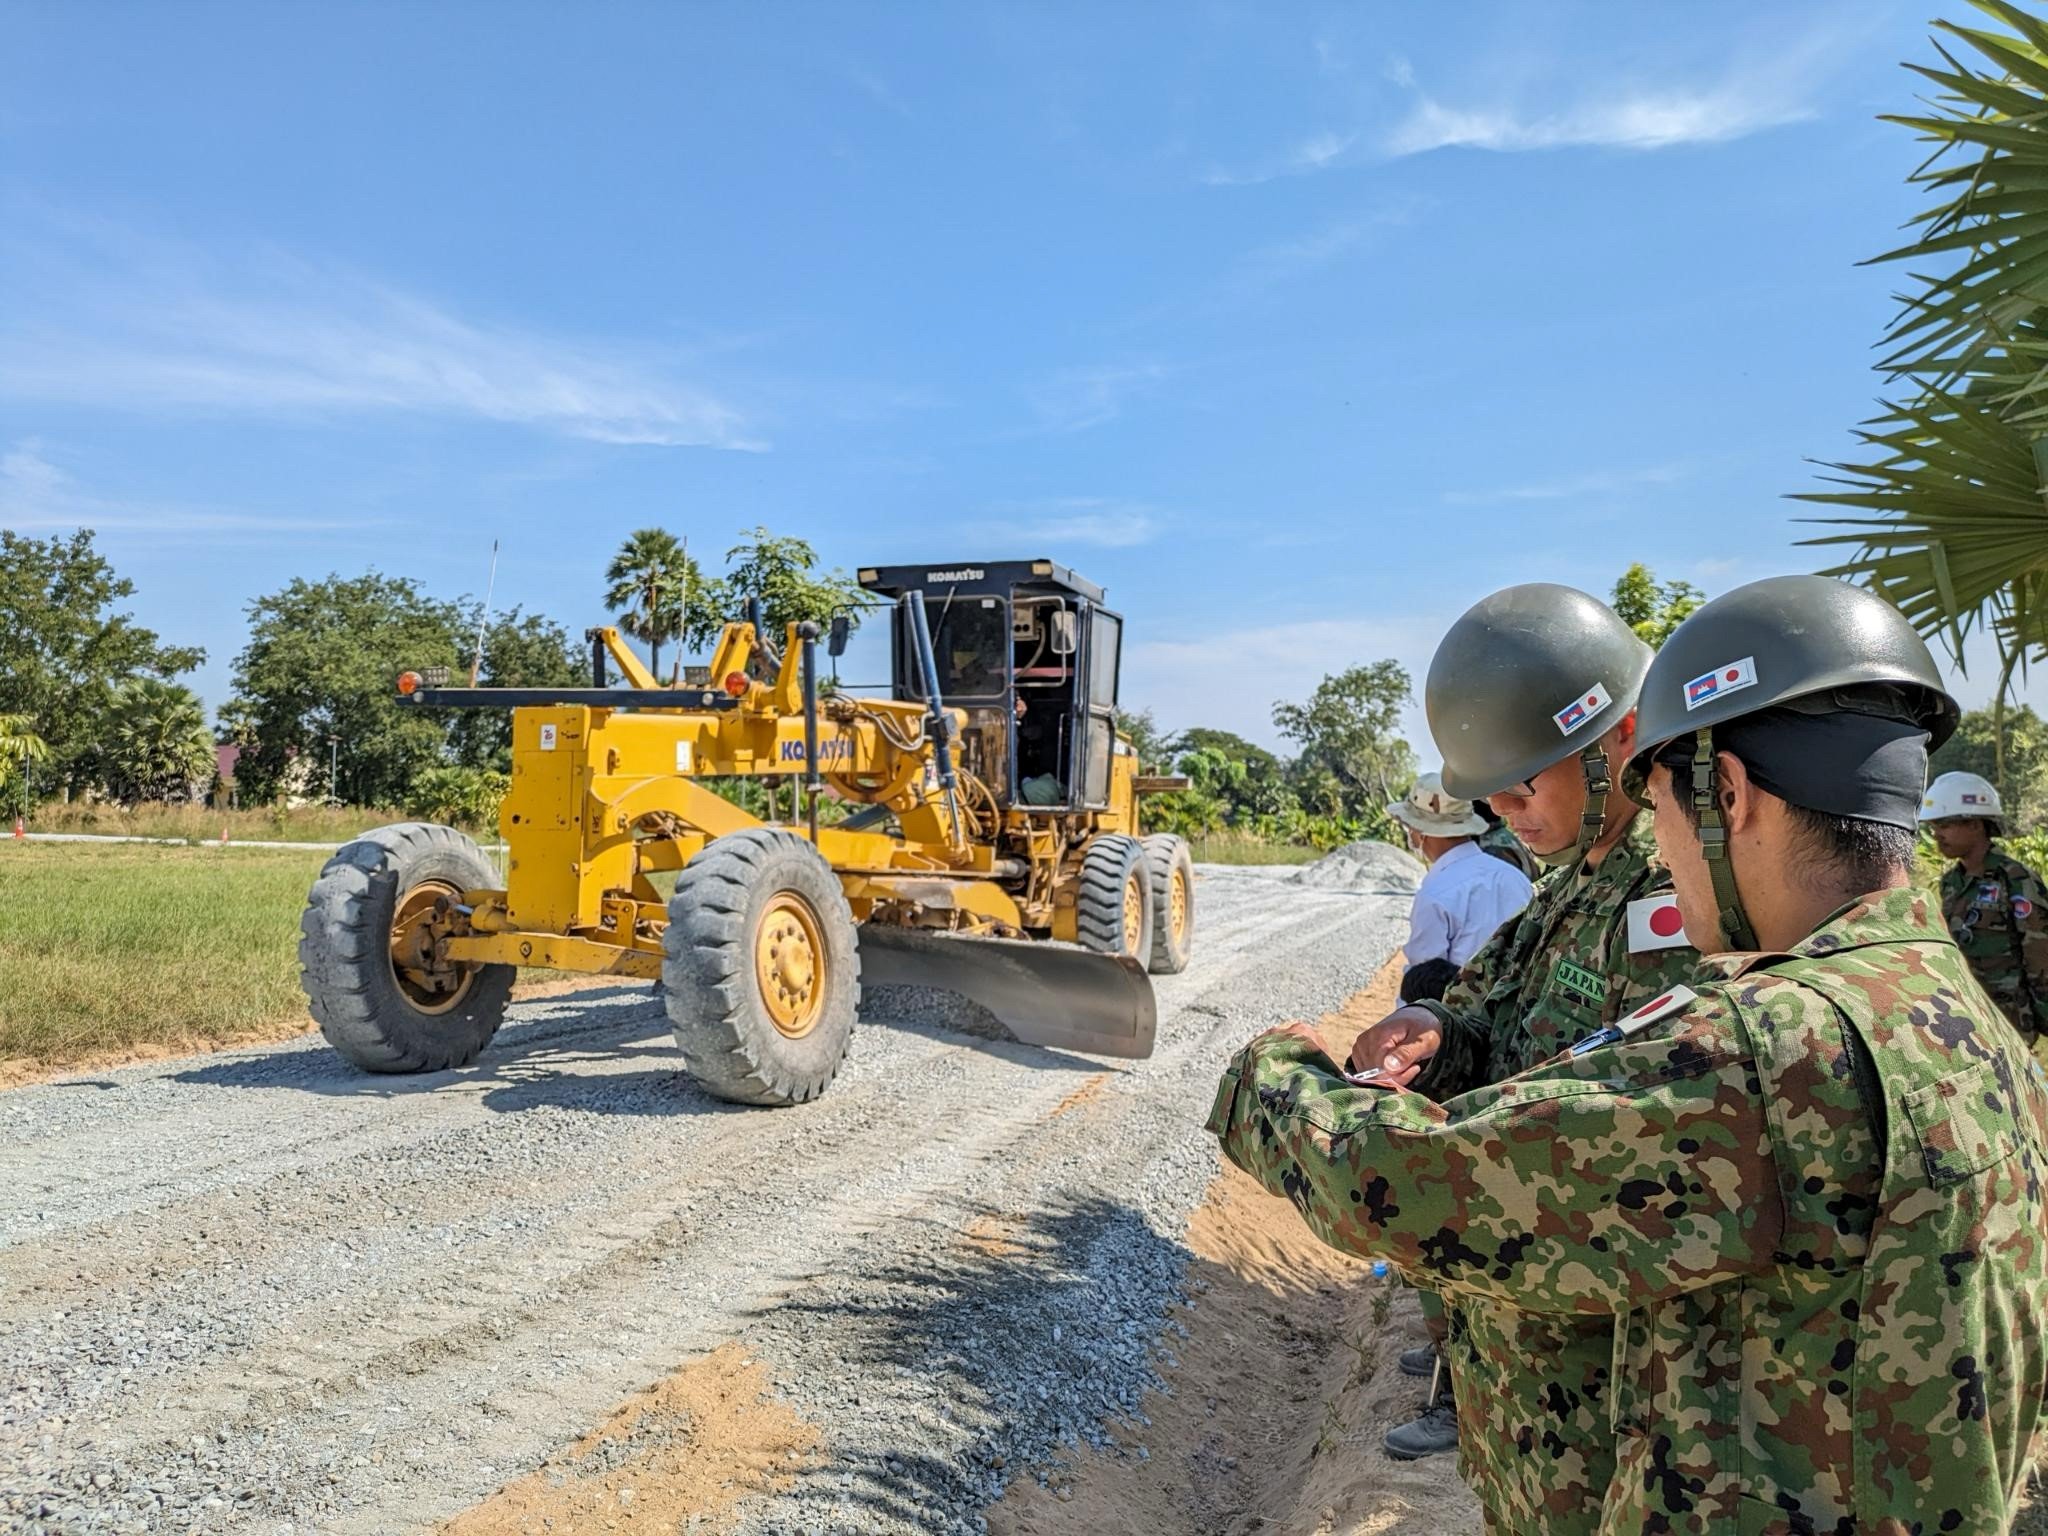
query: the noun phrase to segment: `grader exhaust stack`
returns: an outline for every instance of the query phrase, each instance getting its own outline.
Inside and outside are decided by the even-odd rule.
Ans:
[[[406,707],[512,709],[512,785],[499,814],[509,865],[502,887],[477,845],[448,827],[385,827],[340,850],[314,885],[303,927],[301,966],[311,1008],[331,1044],[368,1071],[434,1070],[474,1060],[502,1021],[516,966],[660,979],[683,1062],[713,1094],[751,1104],[796,1104],[822,1093],[843,1060],[864,986],[929,986],[966,995],[1023,1042],[1130,1059],[1151,1054],[1157,1014],[1148,974],[1186,966],[1194,919],[1192,864],[1179,837],[1139,835],[1138,797],[1182,782],[1143,778],[1114,718],[1122,623],[1093,585],[1049,561],[862,571],[891,621],[892,696],[862,699],[818,684],[815,624],[789,625],[779,653],[767,643],[760,608],[724,629],[703,684],[663,689],[613,629],[594,630],[591,687],[537,690],[429,687],[413,672],[399,680]],[[803,816],[775,825],[733,803],[747,779],[804,788]],[[848,620],[833,622],[831,654],[841,653]]]

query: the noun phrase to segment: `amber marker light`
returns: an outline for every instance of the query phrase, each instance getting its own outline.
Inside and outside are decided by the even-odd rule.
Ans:
[[[421,685],[422,681],[420,674],[414,671],[408,670],[401,673],[397,680],[397,689],[400,695],[409,696],[417,692]]]
[[[723,681],[723,690],[735,699],[745,696],[750,683],[744,672],[735,671],[726,675]]]

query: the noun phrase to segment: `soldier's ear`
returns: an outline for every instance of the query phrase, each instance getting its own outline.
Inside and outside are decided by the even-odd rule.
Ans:
[[[1717,797],[1724,824],[1731,835],[1752,825],[1760,809],[1759,797],[1766,793],[1752,779],[1745,765],[1730,752],[1721,751],[1716,754]]]

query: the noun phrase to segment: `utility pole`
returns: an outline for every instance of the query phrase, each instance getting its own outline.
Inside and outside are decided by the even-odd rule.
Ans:
[[[330,802],[338,807],[342,802],[338,789],[338,746],[339,738],[337,734],[328,734],[328,739],[330,746]]]
[[[483,656],[484,637],[492,598],[494,593],[495,571],[498,558],[499,542],[494,538],[492,548],[486,597],[480,616],[469,679],[469,687],[477,687]]]

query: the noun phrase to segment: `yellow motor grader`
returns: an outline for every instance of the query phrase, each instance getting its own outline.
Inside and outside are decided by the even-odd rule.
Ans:
[[[302,924],[301,965],[310,1008],[329,1042],[359,1067],[384,1073],[444,1069],[473,1061],[499,1028],[519,966],[657,979],[686,1067],[713,1094],[738,1102],[785,1106],[817,1097],[847,1053],[863,985],[924,985],[965,994],[1022,1041],[1124,1058],[1150,1055],[1157,1016],[1148,974],[1184,968],[1194,928],[1193,868],[1183,839],[1139,835],[1138,798],[1185,781],[1145,777],[1114,723],[1122,624],[1099,588],[1048,560],[862,570],[860,581],[890,618],[891,696],[862,698],[819,682],[817,624],[790,624],[776,646],[758,608],[724,627],[708,668],[680,686],[661,686],[612,628],[592,630],[592,685],[569,689],[447,687],[443,676],[403,673],[397,686],[405,708],[510,708],[513,776],[499,816],[508,858],[503,888],[482,849],[453,828],[419,823],[379,828],[341,849],[318,876]],[[787,822],[758,819],[705,781],[754,778],[793,788]],[[828,654],[843,654],[851,616],[830,622]],[[675,875],[665,900],[655,877]]]

